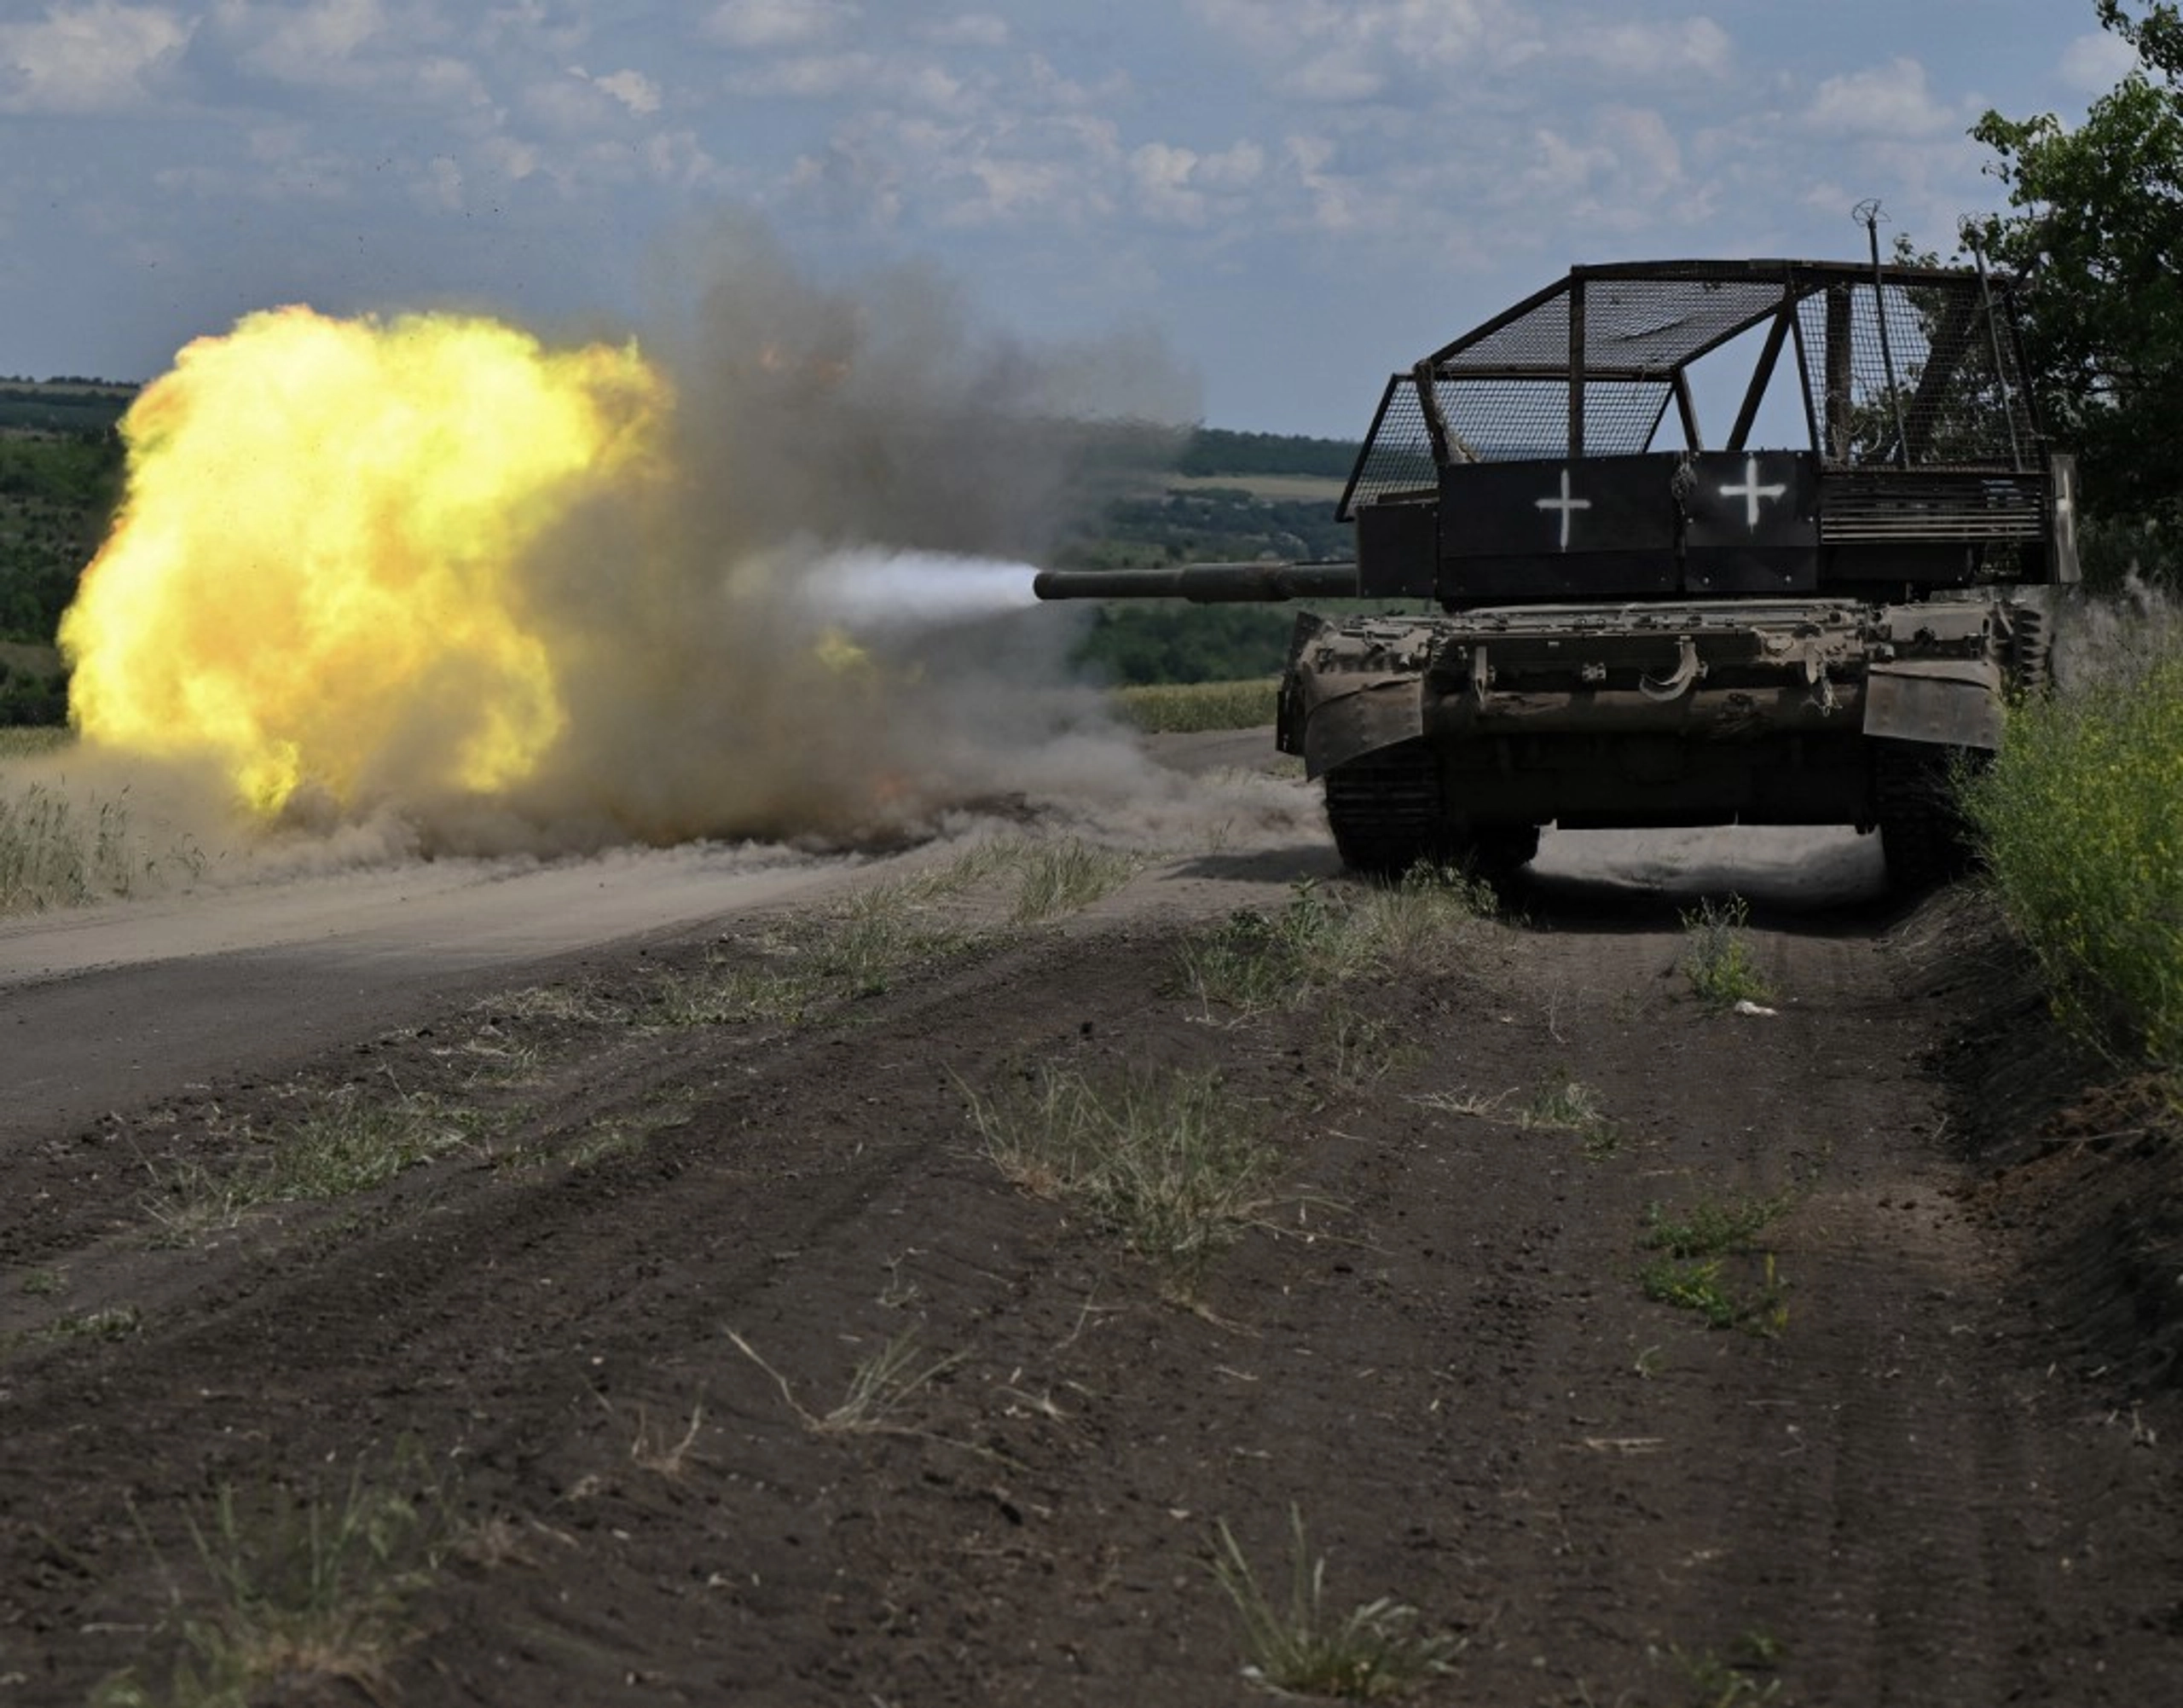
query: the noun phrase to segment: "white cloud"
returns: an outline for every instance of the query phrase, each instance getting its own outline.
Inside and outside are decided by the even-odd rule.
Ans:
[[[360,50],[387,30],[387,20],[379,0],[310,0],[307,4],[275,6],[237,0],[223,0],[214,10],[224,27],[251,40],[240,58],[252,69],[281,81],[308,85],[347,80],[344,72]]]
[[[1213,196],[1231,198],[1254,186],[1264,176],[1265,152],[1256,142],[1246,141],[1219,153],[1203,154],[1189,148],[1158,142],[1143,144],[1129,154],[1129,173],[1140,211],[1159,223],[1199,228],[1207,223]]]
[[[925,39],[936,45],[995,49],[1006,46],[1011,38],[1008,22],[993,14],[977,13],[959,14],[927,26],[923,32]]]
[[[1508,0],[1370,0],[1362,4],[1337,3],[1337,0],[1190,0],[1189,9],[1217,39],[1232,43],[1271,68],[1274,92],[1290,99],[1346,105],[1379,99],[1400,81],[1441,78],[1453,70],[1503,55],[1533,34]]]
[[[1684,177],[1681,146],[1665,119],[1656,111],[1613,106],[1601,111],[1597,125],[1598,133],[1613,148],[1621,169],[1631,174],[1642,173],[1646,180],[1665,191],[1677,186]]]
[[[1831,78],[1821,84],[1806,111],[1805,120],[1815,130],[1840,136],[1929,136],[1961,125],[1961,119],[1931,94],[1923,65],[1911,57],[1897,57],[1881,66]]]
[[[844,0],[727,0],[708,14],[704,32],[711,39],[733,49],[746,51],[775,51],[812,49],[836,42],[850,33],[860,18],[862,9]]]
[[[181,54],[195,28],[170,8],[127,6],[111,0],[96,0],[81,6],[54,5],[39,23],[0,24],[0,113],[84,113],[124,111],[145,105],[159,74]]]
[[[598,87],[618,101],[634,114],[643,116],[657,112],[662,105],[662,93],[653,80],[634,70],[626,69],[591,79]]]
[[[2140,64],[2136,50],[2126,41],[2110,32],[2103,31],[2075,38],[2064,48],[2059,64],[2064,83],[2072,90],[2089,95],[2104,94]]]
[[[1701,16],[1686,20],[1654,22],[1633,20],[1577,30],[1566,39],[1567,49],[1597,67],[1633,79],[1698,74],[1713,78],[1727,74],[1733,64],[1733,43],[1727,32],[1710,19]]]
[[[783,57],[731,73],[726,85],[733,95],[753,98],[784,98],[823,102],[853,99],[897,101],[944,111],[954,110],[964,101],[965,85],[938,63],[915,58],[891,57],[867,52]]]

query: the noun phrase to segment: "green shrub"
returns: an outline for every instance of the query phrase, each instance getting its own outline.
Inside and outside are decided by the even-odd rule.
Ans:
[[[2048,976],[2058,1013],[2087,1038],[2138,1047],[2158,1067],[2183,1070],[2183,659],[2156,659],[2089,691],[2029,703],[2012,712],[2004,747],[1992,767],[1963,781],[1963,801],[2003,908]]]

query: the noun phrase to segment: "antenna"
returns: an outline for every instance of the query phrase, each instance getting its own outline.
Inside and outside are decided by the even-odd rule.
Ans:
[[[1853,219],[1867,229],[1875,292],[1875,305],[1884,367],[1896,434],[1896,460],[1899,466],[1908,466],[1908,441],[1900,390],[1892,355],[1877,232],[1883,216],[1883,206],[1877,197],[1861,201],[1852,211]]]

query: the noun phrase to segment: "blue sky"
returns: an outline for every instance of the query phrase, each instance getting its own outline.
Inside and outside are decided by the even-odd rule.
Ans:
[[[1578,261],[1708,255],[1856,256],[1864,243],[1850,209],[1878,196],[1895,229],[1947,250],[1959,216],[1999,200],[1969,127],[1985,108],[2076,117],[2129,63],[2082,0],[0,0],[0,373],[150,378],[181,344],[253,309],[298,300],[336,314],[447,306],[506,315],[555,336],[642,325],[692,277],[686,257],[762,233],[805,277],[831,287],[906,269],[940,279],[985,336],[1044,350],[1163,348],[1184,405],[1217,426],[1358,437],[1387,375]]]

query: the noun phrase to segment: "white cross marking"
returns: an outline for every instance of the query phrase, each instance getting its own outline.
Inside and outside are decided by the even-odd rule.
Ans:
[[[1724,484],[1719,489],[1723,497],[1743,497],[1745,501],[1747,530],[1755,532],[1759,524],[1761,501],[1783,496],[1788,489],[1785,483],[1778,483],[1762,486],[1757,483],[1756,456],[1747,456],[1743,484],[1740,486]]]
[[[1543,510],[1557,510],[1561,511],[1560,527],[1560,548],[1565,552],[1569,548],[1572,512],[1578,510],[1587,510],[1593,507],[1590,501],[1573,498],[1571,495],[1571,482],[1569,469],[1565,466],[1561,471],[1560,497],[1543,498],[1535,501],[1536,507]]]

